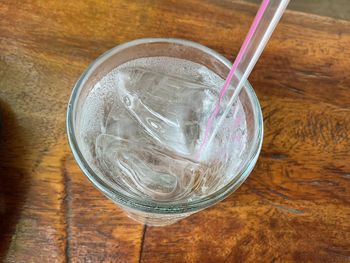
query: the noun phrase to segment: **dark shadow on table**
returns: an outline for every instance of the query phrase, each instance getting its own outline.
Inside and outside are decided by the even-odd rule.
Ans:
[[[28,151],[23,136],[23,131],[17,122],[15,115],[9,106],[0,99],[0,113],[1,117],[0,132],[0,261],[4,260],[10,248],[11,242],[15,234],[18,221],[21,210],[22,209],[29,183],[24,162],[24,157],[27,151]]]

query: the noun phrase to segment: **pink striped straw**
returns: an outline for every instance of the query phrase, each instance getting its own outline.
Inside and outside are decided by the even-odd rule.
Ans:
[[[246,52],[252,38],[259,24],[268,5],[270,0],[263,0],[257,13],[247,35],[236,58],[223,86],[220,91],[218,101],[214,110],[208,120],[207,125],[205,131],[204,138],[200,147],[199,151],[196,156],[198,160],[199,153],[203,150],[203,148],[207,142],[210,130],[211,130],[214,120],[219,112],[222,99],[231,82],[237,68]]]

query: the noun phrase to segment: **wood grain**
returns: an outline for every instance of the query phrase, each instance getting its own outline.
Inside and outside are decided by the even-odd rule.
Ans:
[[[330,262],[350,262],[350,76],[350,22],[294,12],[286,12],[250,78],[263,108],[265,131],[263,148],[256,167],[244,185],[227,199],[215,206],[192,216],[178,223],[164,228],[144,227],[128,219],[114,204],[99,193],[82,174],[72,158],[65,136],[65,113],[67,101],[73,84],[88,64],[101,53],[120,43],[143,37],[175,37],[193,40],[216,50],[233,60],[257,9],[256,5],[227,0],[141,1],[118,0],[114,1],[13,1],[0,1],[0,110],[4,127],[0,147],[0,260],[7,262]]]
[[[66,245],[66,256],[73,262],[137,262],[140,254],[143,228],[141,224],[129,219],[122,211],[122,210],[96,190],[88,180],[82,175],[80,170],[72,157],[67,157],[67,159],[63,160],[66,195],[65,203],[66,231],[68,237]]]

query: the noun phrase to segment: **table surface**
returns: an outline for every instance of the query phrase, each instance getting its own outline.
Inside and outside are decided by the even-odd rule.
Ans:
[[[234,193],[221,203],[170,226],[160,228],[143,226],[127,218],[121,210],[94,188],[80,171],[69,149],[65,133],[65,114],[67,101],[73,85],[85,68],[101,53],[123,42],[142,37],[173,37],[189,39],[205,45],[233,60],[257,9],[257,5],[231,0],[177,0],[59,1],[5,1],[0,1],[0,105],[3,127],[0,151],[0,261],[11,262],[297,262],[350,262],[350,59],[350,22],[291,11],[287,11],[252,74],[250,80],[261,102],[264,118],[265,134],[261,155],[255,168],[245,183]]]

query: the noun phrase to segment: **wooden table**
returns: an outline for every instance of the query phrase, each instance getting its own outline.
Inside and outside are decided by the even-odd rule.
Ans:
[[[350,22],[289,11],[284,16],[252,74],[250,80],[261,102],[264,116],[265,133],[262,153],[254,170],[242,187],[223,202],[171,226],[159,228],[142,226],[127,218],[121,210],[94,188],[77,167],[68,146],[65,131],[65,114],[68,97],[74,83],[85,68],[101,53],[123,42],[142,37],[173,37],[189,39],[208,46],[233,60],[257,9],[256,5],[230,0],[183,0],[53,1],[21,1],[5,0],[0,2],[0,103],[4,129],[0,149],[0,260],[7,262],[227,262],[350,262]]]

